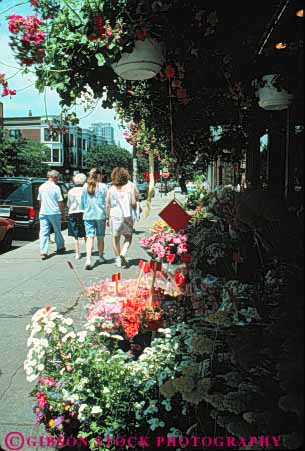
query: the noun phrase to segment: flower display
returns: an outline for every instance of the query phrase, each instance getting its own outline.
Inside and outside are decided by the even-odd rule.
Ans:
[[[0,73],[0,84],[2,87],[2,91],[1,96],[4,97],[8,96],[12,96],[16,95],[16,90],[8,88],[8,81],[6,80],[6,76],[4,73]]]
[[[46,33],[42,29],[43,21],[35,15],[31,15],[26,17],[14,14],[9,17],[8,28],[11,34],[11,46],[13,50],[19,57],[21,65],[27,66],[31,66],[42,62],[45,55],[45,43]]]
[[[149,237],[144,237],[140,242],[141,246],[154,258],[167,263],[181,263],[181,255],[188,253],[189,249],[187,235],[166,230],[162,232],[154,233]]]

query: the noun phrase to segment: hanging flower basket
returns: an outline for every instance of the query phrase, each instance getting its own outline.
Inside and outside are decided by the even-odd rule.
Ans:
[[[160,72],[164,62],[164,58],[161,44],[153,39],[147,38],[143,41],[135,40],[135,46],[132,53],[124,53],[119,61],[112,65],[114,72],[122,78],[126,80],[143,80],[152,78]]]
[[[276,85],[276,81],[279,76],[273,74],[271,75],[264,75],[261,81],[257,87],[257,95],[259,99],[259,106],[265,110],[278,111],[286,109],[289,107],[293,100],[294,96],[282,87]]]

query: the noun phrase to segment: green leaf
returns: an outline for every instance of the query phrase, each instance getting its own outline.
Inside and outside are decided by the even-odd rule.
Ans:
[[[100,53],[96,54],[95,56],[98,62],[98,66],[104,66],[106,61],[104,55]]]

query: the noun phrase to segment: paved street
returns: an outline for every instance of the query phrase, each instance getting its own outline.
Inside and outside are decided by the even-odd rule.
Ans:
[[[39,436],[39,428],[33,424],[34,415],[32,413],[33,402],[30,398],[31,384],[26,382],[23,367],[23,362],[26,356],[26,349],[27,333],[25,329],[31,317],[39,308],[51,305],[72,317],[77,322],[84,318],[84,310],[85,300],[81,293],[78,282],[67,263],[68,259],[73,261],[73,249],[71,241],[67,238],[66,243],[67,251],[65,255],[55,255],[45,261],[41,261],[39,255],[39,243],[36,241],[0,256],[0,334],[1,352],[0,375],[0,446],[7,450],[3,440],[5,435],[8,431],[21,431],[25,436],[34,435]],[[141,237],[148,233],[151,226],[158,217],[160,211],[174,195],[170,194],[166,197],[157,197],[153,200],[152,215],[146,219],[142,218],[136,227],[137,233],[129,255],[131,266],[127,269],[122,269],[123,278],[134,277],[138,272],[138,262],[140,258],[148,259],[147,255],[138,242]],[[106,240],[106,252],[107,264],[95,267],[92,271],[85,271],[83,267],[85,262],[84,258],[74,264],[81,278],[87,283],[105,278],[117,271],[113,264],[114,260],[111,245],[111,237],[107,233]],[[38,450],[43,448],[33,447],[27,449]]]

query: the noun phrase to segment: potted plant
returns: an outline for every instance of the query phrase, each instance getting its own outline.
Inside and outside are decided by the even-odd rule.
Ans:
[[[279,74],[267,74],[262,77],[256,84],[256,94],[259,99],[259,106],[265,110],[278,111],[286,109],[290,106],[292,102],[294,97],[292,93],[288,91],[289,87],[288,88],[287,77],[283,76]]]
[[[121,58],[118,62],[113,64],[112,67],[115,73],[125,80],[143,80],[152,78],[158,74],[161,70],[165,60],[163,54],[162,45],[156,40],[148,37],[143,40],[136,40],[134,50],[130,53],[124,52]]]

